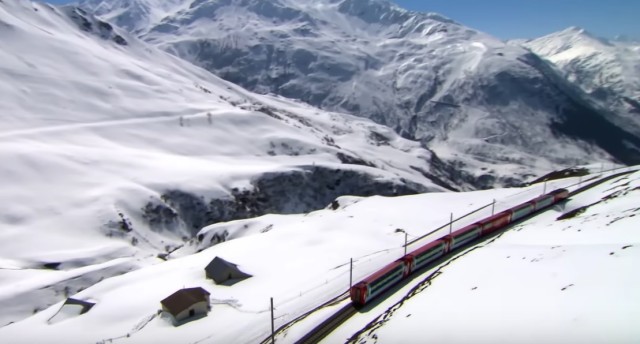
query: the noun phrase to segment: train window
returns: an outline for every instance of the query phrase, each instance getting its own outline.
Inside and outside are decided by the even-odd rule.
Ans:
[[[553,200],[553,198],[552,196],[548,196],[538,201],[537,204],[539,208],[548,206],[548,205],[552,204]]]
[[[403,268],[401,265],[397,267],[381,276],[375,284],[379,283],[381,281],[385,280],[390,276],[394,274],[403,269]]]
[[[432,254],[434,252],[438,251],[442,249],[444,245],[445,244],[441,243],[436,246],[426,251],[425,251],[417,256],[417,258],[419,258],[423,256]]]
[[[422,253],[416,257],[416,264],[420,264],[421,263],[425,260],[434,256],[439,253],[443,250],[443,244],[441,244],[437,246]]]
[[[387,273],[381,277],[378,281],[373,284],[371,284],[371,293],[372,295],[376,293],[377,291],[383,287],[391,280],[398,277],[397,275],[403,272],[404,268],[403,264],[398,266],[398,267]]]
[[[455,238],[454,247],[455,247],[468,241],[475,238],[475,236],[477,236],[479,228],[477,228],[473,230]]]

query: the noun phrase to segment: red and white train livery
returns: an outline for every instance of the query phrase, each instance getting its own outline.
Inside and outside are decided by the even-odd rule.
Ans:
[[[384,292],[397,283],[404,279],[412,273],[450,252],[479,238],[490,234],[522,218],[568,198],[569,192],[565,189],[558,189],[494,215],[457,230],[452,233],[425,245],[407,254],[403,257],[384,267],[351,287],[350,294],[353,304],[363,305]]]

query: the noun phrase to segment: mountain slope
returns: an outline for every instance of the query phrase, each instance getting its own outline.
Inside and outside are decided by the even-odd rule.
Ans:
[[[0,328],[0,338],[11,338],[12,343],[96,343],[123,342],[142,343],[171,342],[182,343],[257,343],[270,336],[270,297],[274,300],[276,329],[312,310],[311,314],[295,322],[277,337],[277,343],[294,343],[348,300],[315,310],[322,303],[345,293],[350,281],[350,259],[354,259],[353,280],[358,281],[404,254],[402,229],[413,239],[447,223],[451,212],[459,215],[497,201],[495,210],[500,211],[540,195],[544,187],[540,184],[529,187],[459,193],[434,193],[397,197],[341,197],[335,207],[305,214],[273,215],[221,224],[207,231],[226,229],[236,238],[209,248],[119,276],[106,278],[79,292],[73,291],[70,296],[97,304],[89,312],[59,320],[64,311],[62,301],[13,324]],[[636,301],[639,296],[637,266],[639,237],[634,225],[637,209],[640,175],[606,183],[586,197],[578,196],[511,230],[491,244],[485,244],[441,269],[442,275],[428,283],[428,287],[406,302],[410,317],[402,308],[396,317],[387,314],[388,325],[376,331],[385,343],[410,342],[416,338],[472,334],[476,338],[503,339],[504,331],[451,331],[461,316],[473,326],[504,330],[499,317],[518,329],[531,329],[531,323],[525,322],[527,314],[548,315],[537,319],[538,324],[557,326],[536,332],[536,339],[553,335],[565,328],[577,329],[575,315],[590,322],[590,331],[599,334],[612,328],[617,335],[637,337],[638,329],[632,321],[637,313]],[[182,287],[199,287],[211,292],[210,315],[173,327],[170,317],[159,311],[161,300]],[[328,342],[344,342],[390,306],[408,296],[408,291],[423,280],[417,277],[406,286],[390,292],[389,298],[364,309],[333,333]],[[253,276],[233,285],[217,285],[205,277],[204,268],[215,257],[223,257]],[[569,221],[554,221],[561,214],[608,197],[601,206],[593,207]],[[490,206],[456,224],[462,226],[492,214]],[[547,182],[548,190],[578,183],[578,178]],[[31,275],[32,280],[41,281],[49,276],[16,269],[13,276]],[[0,289],[0,296],[10,295],[18,277]],[[432,330],[413,317],[429,319],[440,325]],[[556,303],[575,306],[548,314]],[[434,239],[449,233],[446,226],[429,237]],[[603,309],[594,300],[614,301]],[[511,312],[501,312],[490,306],[498,304]],[[611,316],[624,318],[627,322],[610,322]],[[32,303],[39,298],[21,298],[22,303]],[[375,334],[368,330],[361,334],[365,341],[368,333],[375,340]],[[582,337],[569,336],[568,342],[581,341]],[[470,307],[458,298],[481,307]],[[439,316],[434,316],[433,308],[440,309]],[[530,298],[544,294],[550,298]],[[402,332],[402,324],[412,325]],[[523,303],[532,308],[517,308]],[[600,275],[611,278],[599,281]],[[628,283],[619,283],[621,276]],[[579,336],[585,332],[571,332]]]
[[[527,178],[527,174],[544,166],[571,165],[587,161],[615,159],[627,163],[638,162],[639,138],[617,126],[579,90],[533,54],[522,48],[509,45],[436,14],[405,11],[387,1],[376,0],[302,1],[274,0],[208,0],[187,2],[160,20],[136,31],[141,38],[244,87],[262,93],[276,93],[328,109],[350,112],[389,126],[405,137],[419,140],[452,166],[473,171],[478,188],[497,184],[508,185]],[[136,13],[132,4],[126,11],[114,12],[99,9],[97,13],[115,20],[126,20],[117,13]],[[575,128],[575,123],[587,123],[583,127]],[[92,0],[87,8],[101,3]]]
[[[640,44],[632,42],[612,41],[596,37],[583,29],[574,26],[565,30],[532,40],[521,42],[522,45],[556,65],[569,80],[580,87],[583,91],[599,101],[602,105],[615,111],[622,116],[623,125],[629,125],[637,136],[640,132]]]
[[[433,155],[416,143],[401,138],[388,128],[354,116],[326,112],[281,98],[256,95],[218,78],[204,70],[150,46],[74,7],[57,8],[34,1],[0,1],[0,96],[0,178],[2,182],[0,217],[0,280],[16,282],[0,298],[0,326],[33,313],[103,279],[163,260],[157,259],[187,242],[204,226],[223,221],[253,217],[268,213],[298,213],[323,208],[340,195],[394,195],[447,190],[431,181],[430,175],[441,185],[451,184],[441,172],[429,166]],[[46,279],[33,279],[44,274]]]

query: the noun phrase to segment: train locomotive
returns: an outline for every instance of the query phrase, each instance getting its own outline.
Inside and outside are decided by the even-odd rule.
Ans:
[[[364,305],[384,292],[414,272],[452,251],[481,237],[486,236],[524,217],[541,210],[568,198],[570,192],[565,189],[557,189],[526,202],[462,228],[425,245],[409,253],[379,270],[352,286],[350,290],[350,296],[353,303],[360,306]]]

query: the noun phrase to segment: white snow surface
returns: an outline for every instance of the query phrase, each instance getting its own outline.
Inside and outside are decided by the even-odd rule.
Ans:
[[[506,189],[461,193],[435,193],[401,197],[339,198],[337,209],[320,210],[304,215],[271,215],[228,223],[228,229],[260,228],[268,230],[243,232],[234,239],[194,253],[185,248],[178,250],[172,260],[102,280],[72,297],[97,303],[89,312],[56,322],[48,321],[60,310],[61,302],[13,324],[0,328],[0,338],[12,338],[12,343],[53,342],[81,343],[106,341],[140,343],[170,342],[191,343],[256,343],[268,337],[270,329],[269,298],[274,297],[276,326],[283,325],[346,291],[349,283],[349,259],[354,258],[354,281],[361,279],[403,254],[404,235],[396,230],[401,227],[413,239],[448,222],[450,212],[461,214],[496,201],[496,212],[537,196],[545,190],[544,185],[539,184],[523,189]],[[577,196],[564,205],[519,225],[496,240],[448,265],[430,287],[405,303],[413,307],[397,321],[394,317],[376,332],[382,343],[412,342],[430,335],[433,340],[457,341],[472,333],[479,333],[481,340],[506,338],[527,339],[526,319],[544,321],[534,340],[561,333],[568,338],[587,338],[577,329],[585,323],[591,325],[589,333],[604,335],[610,331],[620,338],[639,338],[631,320],[638,314],[633,302],[640,297],[632,263],[638,256],[635,221],[640,173],[605,184],[583,196]],[[180,288],[201,286],[211,293],[211,310],[208,316],[174,327],[163,312],[158,315],[159,301]],[[216,285],[204,276],[204,268],[216,255],[233,262],[252,277],[230,286]],[[326,342],[342,342],[406,294],[410,284],[378,305],[359,314],[329,337]],[[299,321],[276,341],[291,344],[331,313],[325,308]],[[611,193],[618,195],[571,220],[555,221],[556,217],[574,208],[592,203]],[[578,177],[546,183],[547,190],[578,183]],[[517,337],[499,334],[506,313]],[[455,224],[459,226],[490,214],[490,207]],[[479,332],[454,330],[459,324],[485,330]],[[448,232],[448,227],[422,241],[427,242]],[[562,312],[548,312],[557,303]],[[420,319],[428,319],[429,331]],[[610,316],[612,320],[596,321]]]
[[[326,112],[278,97],[258,96],[220,79],[206,71],[150,46],[72,7],[56,8],[46,4],[22,0],[0,1],[0,168],[1,189],[0,230],[0,289],[0,326],[21,319],[103,279],[162,261],[154,256],[176,248],[192,235],[193,229],[179,222],[171,230],[149,224],[141,211],[146,204],[163,204],[162,196],[168,189],[189,192],[203,199],[228,198],[232,189],[250,188],[252,180],[265,174],[307,170],[316,167],[353,172],[374,180],[400,184],[413,183],[432,191],[443,191],[411,166],[429,171],[428,161],[431,155],[418,144],[401,138],[390,129],[357,117]],[[373,167],[341,163],[338,153],[372,162]],[[373,133],[385,138],[386,144],[376,144],[370,139]],[[125,220],[130,231],[122,231]]]
[[[640,253],[640,234],[638,226],[640,191],[640,172],[610,181],[574,197],[544,213],[520,223],[496,238],[474,245],[445,263],[426,271],[382,301],[363,310],[322,342],[327,343],[349,342],[354,343],[414,343],[421,342],[452,343],[494,343],[498,342],[521,343],[636,343],[640,338],[640,329],[636,326],[640,314],[640,276],[635,272]],[[571,219],[558,220],[558,216],[586,206],[585,210]],[[352,336],[363,329],[359,336]]]

